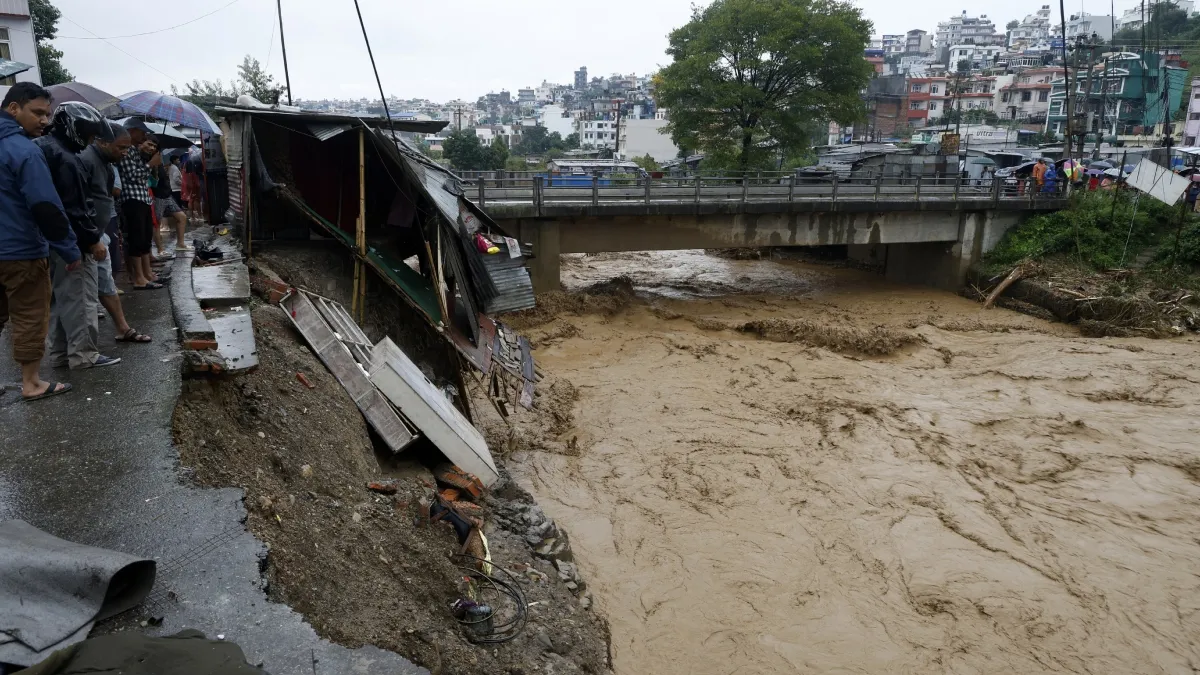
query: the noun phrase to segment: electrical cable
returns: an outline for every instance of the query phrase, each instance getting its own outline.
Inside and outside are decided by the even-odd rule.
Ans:
[[[128,52],[111,42],[106,38],[96,36],[96,37],[115,49],[173,81],[173,82],[180,83],[178,79],[168,74],[163,71]],[[91,30],[79,24],[63,14],[62,18],[76,26],[86,31],[95,35]]]
[[[467,627],[470,633],[468,639],[474,643],[485,644],[498,644],[508,642],[520,635],[526,625],[528,617],[528,604],[515,576],[492,562],[466,553],[456,553],[451,555],[451,559],[462,559],[489,565],[493,570],[500,570],[510,581],[504,581],[493,575],[486,574],[475,566],[458,563],[459,570],[465,573],[467,577],[478,583],[481,593],[489,588],[496,593],[497,598],[506,597],[515,604],[515,615],[499,624],[493,622],[496,617],[496,608],[492,605],[492,613],[485,617],[477,620],[457,619],[459,623]],[[486,634],[480,634],[475,627],[491,623],[491,630]]]
[[[359,5],[359,0],[354,0],[356,10],[366,46],[374,74],[381,97],[381,101],[389,124],[389,129],[394,140],[395,138],[395,132],[390,112],[378,72],[373,54]]]
[[[113,39],[122,39],[152,35],[177,29],[191,24],[201,20],[219,12],[242,0],[231,0],[229,3],[207,13],[182,23],[172,26],[154,30],[132,34],[112,36],[98,36],[93,33],[89,36],[57,36],[53,39],[90,40],[100,40],[105,41]],[[29,33],[32,32],[14,28],[9,28],[10,31]],[[70,22],[78,26],[74,21]]]

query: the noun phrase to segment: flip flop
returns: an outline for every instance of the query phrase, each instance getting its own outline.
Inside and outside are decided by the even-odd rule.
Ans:
[[[134,329],[130,328],[125,334],[115,337],[116,342],[135,343],[143,344],[152,342],[152,338],[146,335],[140,334]]]
[[[73,389],[72,384],[64,383],[50,382],[46,391],[41,394],[29,397],[21,396],[25,402],[31,402],[55,396],[69,392]],[[60,385],[63,389],[59,389]]]
[[[161,284],[154,282],[149,282],[143,286],[133,286],[133,290],[155,290],[162,289],[164,286]]]

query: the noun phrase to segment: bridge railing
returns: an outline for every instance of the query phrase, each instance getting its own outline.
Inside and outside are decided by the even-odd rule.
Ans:
[[[942,177],[919,176],[899,178],[869,177],[833,178],[804,178],[789,174],[770,176],[699,176],[654,178],[649,176],[579,177],[549,177],[543,176],[494,178],[478,177],[464,182],[467,197],[485,208],[488,204],[577,205],[645,204],[786,203],[817,201],[944,201],[997,202],[1030,201],[1061,196],[1062,190],[1043,191],[1029,179]]]

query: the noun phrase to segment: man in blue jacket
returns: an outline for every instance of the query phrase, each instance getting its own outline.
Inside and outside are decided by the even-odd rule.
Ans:
[[[81,257],[74,234],[57,193],[44,155],[30,138],[40,136],[48,124],[51,94],[34,83],[18,83],[12,86],[0,105],[0,331],[9,323],[14,357],[22,369],[22,397],[29,402],[70,391],[70,384],[43,381],[38,374],[44,353],[50,313],[51,286],[48,260],[51,249],[65,261],[68,269],[78,269]]]

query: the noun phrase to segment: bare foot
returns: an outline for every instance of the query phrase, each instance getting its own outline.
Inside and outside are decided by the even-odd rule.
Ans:
[[[47,392],[51,384],[39,378],[31,388],[23,384],[22,389],[22,395],[26,398],[31,398],[43,395]],[[57,383],[56,391],[66,391],[70,386],[62,383]]]

